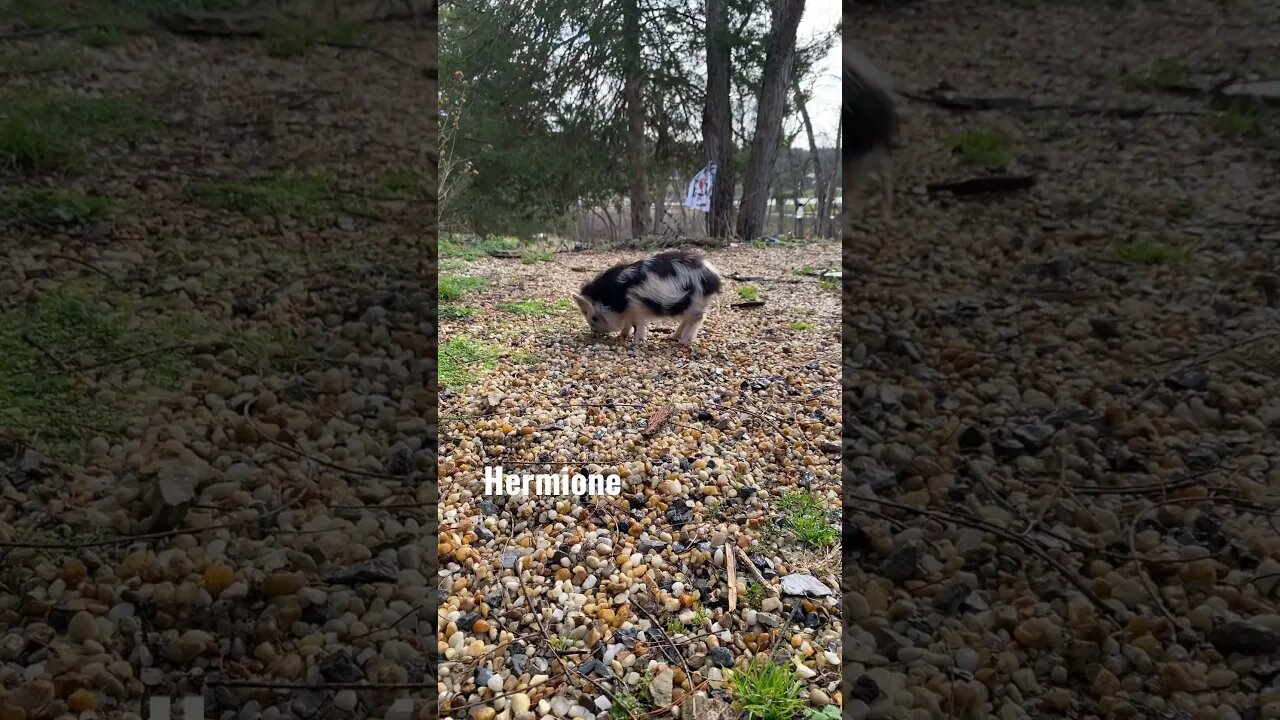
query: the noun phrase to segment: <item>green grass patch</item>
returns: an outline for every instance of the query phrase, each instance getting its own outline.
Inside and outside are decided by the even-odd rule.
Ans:
[[[0,98],[0,164],[24,170],[55,170],[67,168],[84,156],[89,141],[102,142],[129,136],[135,136],[154,126],[154,119],[142,106],[123,98],[89,98],[66,94],[42,92],[16,93]]]
[[[1173,244],[1160,242],[1152,240],[1133,240],[1117,243],[1114,248],[1117,257],[1124,262],[1141,265],[1175,265],[1185,263],[1190,257],[1190,253],[1184,248]]]
[[[811,547],[818,548],[830,547],[835,544],[839,536],[839,530],[829,522],[826,510],[809,490],[796,490],[784,493],[777,506],[785,515],[788,525],[800,543]]]
[[[610,720],[629,720],[632,718],[641,716],[642,706],[640,701],[635,695],[625,692],[615,694],[616,703],[611,706],[609,710],[609,714]]]
[[[700,606],[695,612],[692,621],[693,627],[702,627],[708,622],[711,616],[710,611],[705,608]]]
[[[440,384],[456,389],[461,388],[475,381],[477,371],[492,369],[496,364],[501,348],[481,342],[467,336],[459,336],[440,345],[438,351],[439,355],[438,372]]]
[[[673,618],[666,623],[666,630],[668,634],[674,636],[683,634],[687,632],[687,628],[681,620]]]
[[[109,217],[113,214],[114,206],[111,200],[103,197],[84,195],[76,192],[52,188],[40,188],[20,187],[10,190],[0,189],[0,224],[10,223],[51,227],[77,226]]]
[[[1011,143],[1007,136],[995,131],[983,130],[977,130],[955,135],[947,139],[947,146],[960,165],[995,168],[1007,166],[1012,157]]]
[[[555,254],[549,251],[539,251],[527,249],[522,252],[521,259],[522,264],[530,265],[542,262],[553,262]]]
[[[801,698],[802,685],[788,663],[773,663],[763,660],[759,660],[734,675],[733,682],[734,708],[760,720],[791,720],[806,707],[807,701]]]
[[[474,308],[453,304],[445,304],[439,306],[439,317],[445,319],[465,319],[473,316],[475,312]]]
[[[753,580],[747,585],[744,600],[748,608],[759,610],[761,607],[764,594],[764,589],[761,583]]]
[[[362,41],[364,34],[364,26],[354,23],[338,23],[324,26],[295,21],[281,21],[272,24],[263,32],[262,47],[267,56],[278,59],[290,59],[305,56],[323,42],[346,44],[354,44]]]
[[[1132,91],[1167,91],[1187,87],[1190,71],[1182,60],[1175,58],[1166,58],[1158,60],[1141,73],[1126,75],[1123,79],[1123,86]]]
[[[475,260],[487,257],[490,251],[510,251],[518,249],[519,241],[515,238],[508,237],[490,236],[482,240],[473,236],[451,235],[446,234],[439,237],[439,257],[463,260]]]
[[[798,331],[806,331],[814,329],[814,324],[805,321],[791,321],[788,326],[791,330]]]
[[[503,303],[498,305],[498,309],[511,313],[530,316],[535,315],[547,315],[559,313],[568,309],[572,306],[568,301],[562,300],[551,303],[540,300],[526,300],[510,303]]]
[[[307,221],[330,220],[344,213],[363,212],[365,205],[360,199],[341,189],[333,178],[325,173],[276,173],[245,181],[213,181],[196,186],[193,199],[202,207],[239,213],[259,220],[284,216]]]
[[[1231,108],[1214,114],[1210,120],[1210,127],[1219,134],[1231,138],[1236,138],[1252,134],[1258,129],[1258,120],[1257,115],[1244,109]]]
[[[40,52],[33,53],[16,50],[0,52],[0,76],[9,75],[40,75],[48,73],[66,72],[73,69],[83,62],[83,52],[75,50],[42,48]]]
[[[443,275],[438,278],[438,296],[441,301],[448,302],[457,300],[468,294],[484,287],[486,283],[483,278],[468,276]]]
[[[737,288],[737,294],[740,299],[748,301],[752,301],[758,299],[759,295],[758,291],[755,287],[747,286],[745,287]]]
[[[839,291],[841,286],[839,281],[833,278],[824,278],[820,280],[820,287],[825,291]]]
[[[815,271],[813,267],[809,265],[805,265],[800,267],[793,270],[794,274],[802,276],[811,276],[815,274]]]
[[[178,389],[190,370],[189,352],[181,350],[137,355],[146,351],[195,341],[210,325],[202,316],[164,314],[144,305],[132,296],[112,290],[102,282],[88,281],[65,284],[40,297],[35,302],[0,314],[0,425],[16,426],[33,445],[57,457],[73,459],[90,436],[118,434],[135,401],[100,382],[94,387],[86,385],[86,377],[100,378],[99,371],[140,378],[145,386],[173,390]]]
[[[386,200],[412,200],[424,194],[428,188],[426,176],[422,173],[410,168],[393,168],[383,173],[370,189],[370,194],[377,199]]]

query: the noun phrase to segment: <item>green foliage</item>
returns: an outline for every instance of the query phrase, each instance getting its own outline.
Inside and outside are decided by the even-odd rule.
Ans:
[[[616,702],[609,708],[609,715],[611,720],[626,720],[634,717],[638,715],[642,709],[641,703],[637,697],[627,692],[615,693]]]
[[[802,686],[789,664],[776,664],[760,659],[734,675],[733,682],[734,707],[738,710],[760,720],[791,720],[806,707],[806,701],[801,698]]]
[[[443,304],[439,306],[439,317],[443,319],[465,319],[473,316],[475,312],[474,308],[452,304]]]
[[[800,542],[810,547],[823,548],[834,545],[839,536],[839,530],[828,521],[826,510],[809,490],[796,490],[784,493],[778,504],[778,509],[786,515],[789,526]]]
[[[0,164],[26,170],[59,170],[71,166],[83,156],[89,141],[106,141],[122,137],[135,136],[152,127],[154,121],[148,112],[138,104],[122,98],[93,98],[37,91],[11,94],[0,98]]]
[[[445,275],[438,278],[438,296],[441,301],[448,302],[457,300],[468,294],[484,287],[486,283],[484,279],[478,277]]]
[[[841,716],[841,712],[839,707],[834,705],[828,705],[821,708],[805,708],[805,720],[840,720]]]
[[[744,300],[751,301],[758,299],[759,295],[758,291],[755,287],[747,286],[736,289],[738,297]]]
[[[841,286],[838,280],[830,278],[824,278],[820,280],[820,287],[825,291],[839,291]]]
[[[793,321],[789,323],[789,328],[796,331],[805,331],[812,330],[814,326],[813,324],[805,321]]]
[[[702,627],[708,622],[711,616],[710,611],[703,607],[699,607],[695,612],[691,623],[696,627]]]
[[[986,130],[978,130],[955,135],[948,139],[947,146],[960,164],[965,166],[1004,167],[1010,162],[1012,153],[1010,141],[1006,136],[998,132]]]
[[[11,190],[0,189],[0,226],[6,223],[29,224],[46,227],[74,226],[109,217],[115,208],[108,198],[84,195],[73,191],[49,188],[18,187]]]
[[[530,250],[525,250],[521,256],[521,260],[522,264],[530,265],[542,262],[552,262],[554,259],[554,253],[550,252]]]
[[[519,242],[516,238],[495,236],[490,236],[482,240],[475,236],[451,234],[442,234],[439,240],[439,257],[466,260],[475,260],[487,257],[490,251],[508,251],[518,249]]]
[[[1187,85],[1189,74],[1189,70],[1182,60],[1175,58],[1166,58],[1155,61],[1144,73],[1137,75],[1127,75],[1124,79],[1124,84],[1127,89],[1138,91],[1165,91],[1178,89]]]
[[[95,379],[102,373],[140,379],[145,387],[178,390],[191,371],[189,353],[179,348],[168,352],[145,352],[205,340],[226,340],[251,362],[274,359],[296,349],[272,334],[237,334],[197,312],[173,313],[161,305],[152,306],[96,280],[64,284],[39,297],[34,303],[0,312],[0,425],[17,426],[36,447],[60,457],[75,458],[85,441],[96,435],[112,436],[120,431],[136,400]],[[95,387],[86,386],[86,379],[93,375]]]
[[[551,647],[559,651],[566,651],[572,648],[574,643],[570,637],[564,635],[551,637],[549,640]]]
[[[1257,115],[1244,109],[1231,108],[1214,114],[1210,120],[1211,126],[1216,132],[1227,137],[1236,138],[1254,133],[1259,125]]]
[[[540,300],[526,300],[516,302],[499,304],[498,308],[504,311],[526,316],[539,315],[550,315],[565,311],[571,307],[570,302],[562,300],[551,303]]]
[[[666,625],[666,630],[668,634],[674,636],[683,634],[687,632],[687,628],[682,621],[677,618],[671,618]]]
[[[459,336],[441,344],[438,350],[439,356],[438,371],[440,384],[455,389],[460,389],[475,381],[475,371],[495,368],[501,348],[483,343],[467,336]]]
[[[1115,248],[1116,255],[1122,260],[1129,263],[1143,265],[1174,265],[1186,262],[1190,256],[1188,251],[1178,246],[1146,239],[1141,239],[1116,243]]]
[[[747,586],[745,596],[745,600],[747,607],[757,610],[761,608],[764,592],[763,586],[760,582],[752,580]]]
[[[203,207],[239,213],[259,220],[287,216],[304,221],[330,220],[343,213],[359,213],[364,211],[364,202],[339,188],[335,180],[326,173],[300,173],[287,172],[270,174],[249,180],[232,180],[208,182],[196,187],[194,200]]]

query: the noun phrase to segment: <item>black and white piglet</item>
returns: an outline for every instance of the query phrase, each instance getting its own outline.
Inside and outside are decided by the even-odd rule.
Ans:
[[[573,299],[585,316],[592,331],[602,334],[621,330],[620,338],[625,340],[633,329],[632,345],[637,346],[644,341],[648,323],[659,318],[679,318],[680,322],[676,330],[676,339],[683,345],[691,344],[703,323],[710,298],[721,291],[722,281],[719,273],[700,251],[676,250],[664,252],[643,260],[611,267],[583,286]]]

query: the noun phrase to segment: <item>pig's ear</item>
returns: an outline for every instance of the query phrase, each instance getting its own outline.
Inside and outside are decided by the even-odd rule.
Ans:
[[[574,293],[571,297],[584,314],[590,314],[591,310],[591,304],[589,300],[580,294]]]

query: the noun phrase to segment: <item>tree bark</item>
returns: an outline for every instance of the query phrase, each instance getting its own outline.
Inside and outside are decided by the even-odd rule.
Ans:
[[[812,122],[797,80],[793,85],[797,107],[801,116],[806,134],[810,151],[816,202],[815,229],[815,235],[819,237],[825,237],[828,223],[827,196],[825,190],[826,179],[823,170],[820,154],[817,145]]]
[[[763,228],[769,189],[780,138],[782,121],[785,113],[787,89],[791,87],[798,25],[804,9],[804,0],[779,0],[774,7],[770,40],[766,53],[762,84],[757,107],[756,125],[747,166],[743,196],[738,218],[737,233],[742,241],[749,241],[759,236]]]
[[[649,199],[646,172],[645,129],[645,112],[643,96],[643,81],[644,77],[641,54],[640,9],[638,0],[626,0],[623,5],[623,39],[626,57],[626,77],[624,93],[628,123],[628,160],[632,174],[629,193],[631,230],[633,237],[639,238],[647,234],[649,215]]]
[[[652,229],[654,233],[662,233],[662,224],[666,214],[665,210],[668,186],[668,180],[659,176],[656,188],[656,194],[654,203],[653,224]]]
[[[708,237],[727,238],[732,234],[734,204],[733,131],[730,98],[731,57],[729,31],[725,0],[706,0],[706,13],[707,91],[702,123],[703,138],[708,158],[716,163],[717,169],[711,194],[710,209],[706,217]]]

